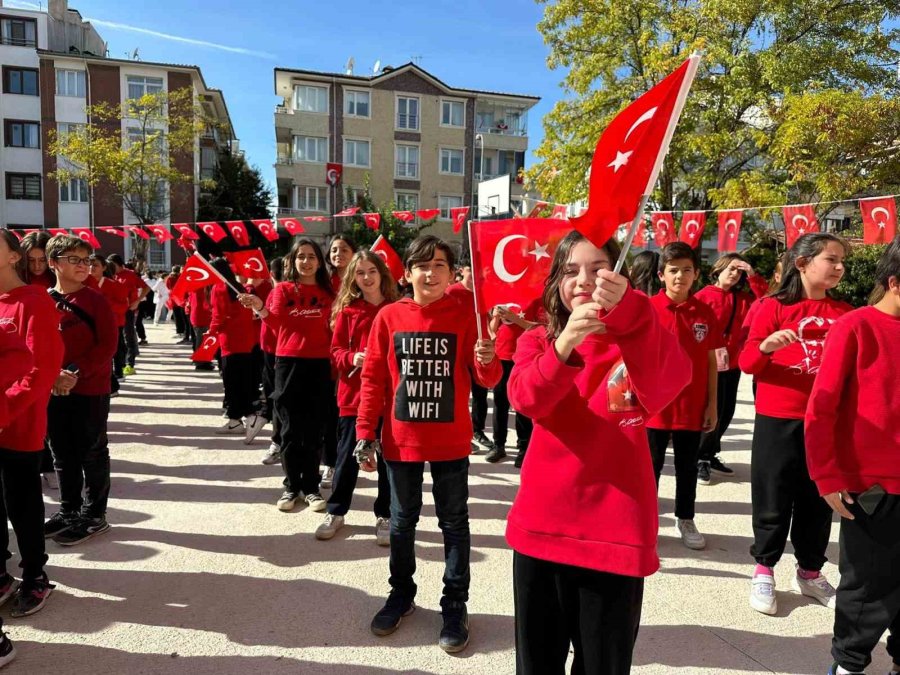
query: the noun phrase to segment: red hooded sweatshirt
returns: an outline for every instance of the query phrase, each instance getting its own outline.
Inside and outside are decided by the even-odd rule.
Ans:
[[[414,462],[455,460],[467,457],[471,451],[472,424],[468,406],[472,374],[481,386],[492,389],[502,377],[501,361],[495,357],[488,366],[478,363],[473,355],[477,334],[473,310],[447,295],[431,304],[419,305],[413,299],[405,298],[382,309],[375,318],[369,337],[362,374],[361,396],[357,422],[357,439],[375,440],[378,421],[383,417],[384,425],[381,437],[385,459]]]
[[[644,577],[652,574],[660,567],[657,553],[658,511],[655,482],[645,426],[648,417],[668,405],[691,379],[691,364],[687,354],[661,323],[645,295],[629,289],[618,305],[603,318],[608,333],[589,337],[575,349],[566,364],[560,361],[544,327],[533,328],[520,337],[508,386],[509,398],[516,410],[533,419],[534,429],[521,477],[521,485],[508,517],[506,537],[513,550],[539,559],[627,576]]]
[[[277,331],[277,337],[275,353],[277,357],[330,359],[331,336],[330,319],[333,296],[316,285],[299,284],[290,281],[277,284],[267,298],[266,307],[270,313],[263,320]]]
[[[0,447],[15,451],[38,452],[42,450],[47,426],[47,408],[52,387],[59,375],[63,357],[63,343],[58,329],[60,316],[55,303],[44,288],[34,285],[23,285],[0,296],[0,324],[5,331],[18,333],[24,340],[33,357],[33,368],[6,390],[6,397],[12,417],[9,424],[0,432]]]
[[[241,305],[239,301],[230,297],[228,290],[224,283],[219,282],[212,287],[210,298],[212,309],[212,316],[209,328],[209,333],[218,336],[222,356],[226,357],[235,354],[250,354],[258,343],[259,333],[254,314],[252,310]]]
[[[365,350],[374,319],[381,308],[387,305],[387,301],[374,305],[361,298],[354,301],[337,315],[335,322],[331,345],[331,356],[333,365],[339,375],[337,393],[340,416],[356,416],[360,401],[361,376],[360,369],[353,365],[354,354]]]
[[[842,490],[862,492],[879,483],[889,494],[900,495],[900,391],[894,369],[900,362],[900,318],[888,315],[874,307],[865,307],[844,315],[835,322],[828,334],[819,370],[810,397],[805,420],[806,455],[810,474],[822,495]]]
[[[119,332],[116,321],[108,303],[100,291],[85,287],[75,292],[66,294],[64,298],[81,309],[93,319],[93,328],[71,310],[63,309],[60,313],[58,330],[62,337],[65,348],[63,366],[74,365],[79,371],[78,381],[72,392],[78,394],[93,396],[109,394],[112,374],[112,359],[117,349]],[[112,285],[117,285],[112,282],[106,281]]]
[[[27,347],[24,339],[17,332],[7,332],[0,329],[0,389],[3,393],[0,397],[0,431],[8,426],[16,413],[10,409],[7,390],[18,380],[30,372],[33,366],[33,358],[32,353]]]
[[[771,417],[787,419],[804,419],[810,393],[821,364],[822,352],[830,326],[842,315],[853,310],[850,305],[827,297],[821,300],[804,299],[791,305],[784,304],[775,298],[766,298],[762,300],[751,324],[748,337],[739,358],[739,365],[743,371],[756,377],[757,391],[755,404],[757,413]],[[761,343],[775,331],[791,328],[801,339],[770,354],[764,354],[759,348]]]

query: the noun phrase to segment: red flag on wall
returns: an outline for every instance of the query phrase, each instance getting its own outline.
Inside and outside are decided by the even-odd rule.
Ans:
[[[202,222],[195,225],[215,243],[219,242],[227,236],[227,234],[217,222],[212,221],[208,222]]]
[[[677,240],[675,233],[674,220],[672,212],[653,212],[651,215],[651,223],[653,228],[655,243],[661,248]]]
[[[283,218],[277,220],[285,229],[289,234],[294,235],[302,234],[305,230],[303,226],[299,220],[294,218]]]
[[[564,220],[568,220],[567,210],[568,212],[568,205],[564,204],[556,204],[553,208],[550,218],[555,219]]]
[[[183,266],[182,272],[174,286],[171,293],[173,299],[182,299],[189,292],[212,285],[218,281],[217,277],[213,275],[208,266],[200,257],[195,254],[190,257]]]
[[[451,217],[453,222],[453,232],[458,233],[465,223],[468,217],[470,209],[468,206],[450,208]]]
[[[101,245],[93,233],[89,228],[75,228],[71,231],[73,235],[77,236],[91,245],[95,249],[101,248]]]
[[[819,232],[820,228],[816,218],[814,205],[810,204],[805,204],[801,205],[792,205],[783,207],[783,215],[785,226],[786,246],[790,248],[799,237],[812,232]]]
[[[875,244],[890,243],[897,234],[897,217],[895,201],[893,197],[882,197],[884,198],[867,199],[859,201],[864,227],[864,244]]]
[[[743,211],[739,210],[718,211],[718,251],[722,253],[729,252],[735,252],[737,249],[737,244],[740,234]]]
[[[380,213],[364,213],[363,216],[366,226],[373,230],[377,231],[380,225]]]
[[[209,362],[213,361],[218,350],[218,337],[214,334],[206,333],[201,344],[191,357],[191,361],[196,362]]]
[[[392,214],[394,217],[400,220],[405,223],[408,223],[415,219],[415,214],[411,211],[393,211]]]
[[[342,164],[334,163],[327,163],[326,170],[325,183],[333,187],[341,182],[342,172]]]
[[[683,213],[679,240],[690,245],[693,248],[697,248],[702,240],[705,226],[706,213],[702,211],[688,211]]]
[[[371,247],[370,250],[378,255],[383,259],[395,280],[399,282],[404,276],[405,269],[401,258],[383,235],[379,235]]]
[[[173,229],[180,233],[181,237],[190,240],[199,240],[199,235],[186,223],[176,223],[171,225]]]
[[[224,255],[228,260],[235,274],[250,279],[268,279],[271,275],[264,256],[260,249],[252,249],[234,252],[226,252]]]
[[[146,225],[147,230],[151,232],[159,243],[162,244],[169,240],[175,239],[174,237],[167,227],[162,224],[152,224],[150,225]]]
[[[226,221],[225,225],[235,242],[240,246],[249,246],[250,244],[249,235],[242,220],[235,220],[233,221]]]
[[[123,228],[130,232],[143,239],[150,240],[150,235],[142,227],[134,225],[127,225]]]
[[[100,226],[96,228],[105,233],[117,236],[122,238],[126,238],[129,236],[121,228],[109,226]]]
[[[272,242],[278,239],[277,229],[271,220],[267,219],[257,219],[255,220],[251,220],[251,223],[256,226],[259,231],[266,240]]]
[[[423,210],[418,210],[416,214],[418,218],[424,221],[432,220],[433,219],[440,215],[440,209],[425,209]]]

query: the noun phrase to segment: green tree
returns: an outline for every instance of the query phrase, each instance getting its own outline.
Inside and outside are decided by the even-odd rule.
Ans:
[[[200,198],[197,217],[199,221],[241,220],[269,218],[272,199],[271,190],[265,183],[258,167],[251,167],[242,154],[235,155],[228,151],[220,153],[214,180],[214,187]]]
[[[856,307],[860,307],[869,303],[870,296],[874,289],[875,270],[878,262],[886,249],[886,245],[852,246],[850,253],[844,260],[845,274],[835,291],[836,297]]]

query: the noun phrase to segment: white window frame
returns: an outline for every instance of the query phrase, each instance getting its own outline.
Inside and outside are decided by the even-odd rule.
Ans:
[[[165,83],[164,78],[140,75],[126,75],[126,98],[129,100],[135,100],[149,93],[157,93],[165,91]],[[141,87],[142,93],[138,96],[131,96],[131,86]]]
[[[344,89],[344,116],[363,119],[371,119],[372,113],[372,98],[371,91],[355,89]],[[355,96],[363,94],[368,98],[367,102],[368,114],[364,115],[358,114],[355,110],[358,104],[354,101],[354,112],[349,112],[349,104],[351,95],[355,97]]]
[[[323,186],[317,186],[295,185],[295,203],[297,210],[319,212],[324,213],[328,212],[328,189]],[[314,207],[309,207],[309,197],[311,191],[315,191],[316,196]],[[303,199],[301,204],[301,195]]]
[[[438,207],[441,211],[438,220],[451,220],[452,216],[450,210],[454,208],[458,208],[464,206],[464,196],[455,194],[450,195],[446,194],[440,194],[438,197]],[[441,204],[442,200],[447,200],[449,199],[458,200],[459,204],[446,204],[446,208]]]
[[[394,202],[396,205],[398,211],[411,211],[414,213],[420,209],[420,197],[419,192],[415,191],[397,190],[394,194]],[[407,197],[411,196],[415,198],[415,203],[414,208],[410,208],[405,204],[400,204],[400,195]]]
[[[291,156],[294,162],[318,164],[323,164],[328,161],[329,145],[329,138],[316,136],[294,135],[291,141]],[[297,147],[298,139],[304,139],[304,153],[308,158],[309,154],[309,141],[315,141],[316,155],[316,159],[300,158],[297,152]],[[322,156],[320,157],[320,150]]]
[[[294,84],[291,99],[291,108],[296,112],[300,112],[314,114],[328,114],[330,109],[329,92],[329,88],[326,86],[311,84]],[[316,106],[313,108],[301,107],[299,92],[301,89],[306,90],[306,100],[309,100],[309,90],[316,90],[321,92],[321,98],[318,92],[316,96]],[[324,110],[319,108],[324,101]]]
[[[28,17],[12,16],[4,16],[0,22],[0,44],[7,46],[14,46],[36,48],[38,45],[38,29],[36,20]],[[12,37],[12,24],[17,24],[20,23],[24,24],[24,38],[18,39]]]
[[[58,122],[57,125],[57,135],[61,136],[64,134],[73,133],[77,133],[86,126],[84,123]]]
[[[402,94],[395,95],[395,103],[394,118],[395,130],[400,131],[406,131],[419,132],[421,129],[421,117],[422,111],[421,98],[417,96]],[[416,124],[414,127],[410,126],[400,126],[400,104],[401,100],[407,101],[416,100],[416,115],[415,113]],[[405,113],[408,121],[409,115],[409,107],[407,102],[407,112]]]
[[[345,200],[348,192],[350,196],[349,203],[352,205],[357,205],[361,199],[365,198],[366,192],[365,187],[360,187],[350,186],[345,188],[344,192]]]
[[[421,151],[420,144],[410,143],[395,143],[394,152],[394,179],[419,180],[421,171]],[[407,158],[402,162],[405,166],[413,163],[409,161],[409,156],[408,149],[416,149],[415,175],[401,174],[399,170],[401,162],[400,157],[400,151],[403,147]]]
[[[359,168],[371,168],[372,158],[372,142],[370,138],[347,137],[343,137],[343,163],[345,166]],[[349,161],[347,152],[349,143],[357,144],[358,143],[365,143],[368,147],[368,161],[364,164],[358,163],[354,154],[354,161]]]
[[[463,100],[443,98],[440,101],[440,126],[449,128],[460,129],[464,129],[466,124],[466,102]],[[444,123],[444,108],[445,104],[453,104],[461,106],[462,113],[461,124],[452,124],[452,111],[450,116],[451,122]]]
[[[465,152],[464,148],[448,147],[442,147],[439,148],[439,172],[441,175],[464,176],[466,163]],[[448,154],[447,170],[444,169],[444,161],[445,153],[451,153],[456,152],[460,153],[460,172],[455,172],[449,169],[452,167],[452,159]]]
[[[85,70],[58,68],[55,69],[56,83],[56,95],[65,97],[82,98],[86,98],[86,75]],[[71,90],[74,89],[74,94]]]
[[[59,203],[88,203],[89,199],[89,193],[87,184],[84,179],[72,178],[67,181],[63,181],[59,183]],[[83,199],[79,198],[72,199],[73,195],[77,197],[84,197]]]

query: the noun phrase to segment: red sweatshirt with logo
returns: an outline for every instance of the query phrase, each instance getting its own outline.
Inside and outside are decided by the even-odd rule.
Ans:
[[[62,337],[65,348],[63,366],[74,365],[79,371],[78,380],[72,392],[78,394],[93,396],[109,394],[111,390],[112,360],[118,345],[119,327],[107,300],[99,291],[85,287],[78,291],[64,295],[68,302],[77,306],[93,319],[94,329],[72,311],[64,308],[60,310],[58,330]]]
[[[722,341],[727,349],[729,362],[729,370],[739,369],[738,363],[739,355],[746,337],[742,327],[745,319],[755,299],[750,293],[740,291],[736,292],[726,290],[714,285],[708,285],[697,292],[694,297],[705,304],[713,311],[721,337]]]
[[[805,422],[806,456],[810,474],[822,495],[842,490],[861,493],[878,483],[890,494],[900,495],[900,390],[894,368],[900,363],[900,319],[870,306],[855,310],[839,318],[830,329],[808,404]]]
[[[479,364],[473,356],[477,333],[473,310],[447,295],[429,305],[420,305],[408,297],[381,309],[374,320],[367,345],[356,428],[358,439],[374,440],[379,419],[384,418],[381,440],[387,460],[416,462],[453,460],[467,457],[471,451],[472,425],[468,405],[472,374],[480,386],[492,389],[502,377],[502,366],[496,357],[487,365]]]
[[[739,358],[739,365],[743,371],[756,377],[757,391],[755,404],[757,413],[771,417],[787,419],[803,419],[816,375],[820,369],[823,348],[830,328],[839,317],[853,309],[850,305],[827,297],[820,300],[804,299],[791,305],[784,304],[777,299],[769,297],[762,300],[752,320],[747,340]],[[790,329],[799,335],[800,340],[770,354],[764,354],[759,348],[761,343],[772,334],[782,329]]]
[[[218,336],[220,350],[223,357],[227,357],[235,354],[249,354],[258,343],[259,331],[253,311],[245,307],[236,299],[232,299],[227,288],[224,283],[220,282],[213,286],[210,295],[210,301],[212,308],[211,320],[209,326],[209,333]]]
[[[299,284],[289,281],[277,284],[267,298],[266,309],[270,312],[263,320],[277,332],[275,353],[278,357],[330,359],[331,337],[330,318],[333,296],[317,285]]]
[[[9,332],[0,329],[0,393],[0,431],[9,425],[16,412],[10,409],[7,391],[15,382],[29,373],[33,366],[33,358],[32,353],[27,347],[24,339],[17,332]]]
[[[331,355],[332,363],[338,375],[337,400],[341,416],[355,416],[360,403],[361,369],[353,366],[353,358],[356,353],[365,351],[374,319],[381,308],[390,303],[384,302],[376,306],[361,298],[354,301],[337,315],[335,322],[331,345]]]
[[[646,419],[671,403],[691,379],[691,363],[686,353],[661,322],[644,294],[629,289],[616,307],[603,318],[607,334],[589,336],[563,364],[543,326],[528,330],[519,340],[508,385],[509,398],[516,410],[533,419],[534,429],[521,477],[521,485],[507,519],[506,539],[514,550],[534,558],[627,576],[644,577],[652,574],[660,567],[657,553],[658,511],[655,481],[645,427]]]
[[[33,368],[6,390],[6,397],[12,417],[9,423],[0,433],[0,448],[18,451],[37,452],[42,450],[47,426],[47,408],[52,387],[59,375],[63,357],[63,343],[58,329],[60,316],[55,303],[49,296],[46,289],[36,285],[23,285],[0,296],[0,329],[9,332],[17,332],[33,355]]]

